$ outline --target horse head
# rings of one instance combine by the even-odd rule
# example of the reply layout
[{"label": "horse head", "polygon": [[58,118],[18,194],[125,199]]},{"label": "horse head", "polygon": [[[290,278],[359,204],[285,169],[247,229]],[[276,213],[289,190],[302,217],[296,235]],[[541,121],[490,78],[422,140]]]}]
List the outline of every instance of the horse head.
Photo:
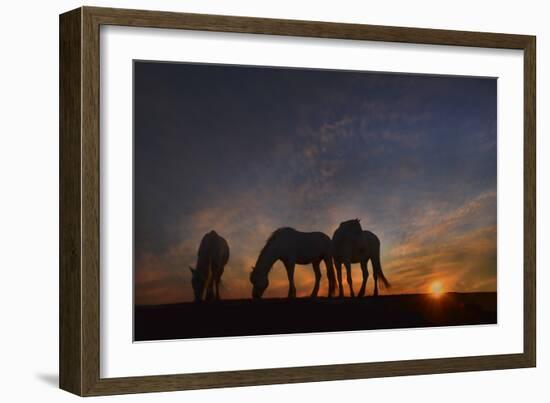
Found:
[{"label": "horse head", "polygon": [[356,218],[357,219],[353,219],[345,221],[340,223],[339,227],[343,230],[347,232],[357,234],[361,234],[363,230],[360,223],[360,219]]},{"label": "horse head", "polygon": [[255,299],[260,299],[267,288],[269,284],[267,273],[261,273],[255,270],[255,267],[252,267],[252,270],[250,274],[250,281],[253,287],[252,292],[252,297]]}]

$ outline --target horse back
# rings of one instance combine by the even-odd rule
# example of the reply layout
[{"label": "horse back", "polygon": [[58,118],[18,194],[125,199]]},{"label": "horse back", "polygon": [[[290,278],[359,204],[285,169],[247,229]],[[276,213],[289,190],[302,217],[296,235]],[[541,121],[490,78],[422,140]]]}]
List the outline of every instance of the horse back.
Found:
[{"label": "horse back", "polygon": [[201,241],[199,248],[197,269],[206,271],[211,266],[216,267],[222,270],[229,258],[229,247],[226,240],[214,231],[211,231],[204,235]]},{"label": "horse back", "polygon": [[322,232],[310,232],[308,233],[300,233],[303,234],[304,243],[309,243],[312,245],[314,245],[323,250],[330,249],[331,243],[331,238],[327,235]]},{"label": "horse back", "polygon": [[362,233],[363,240],[371,245],[380,245],[380,241],[376,234],[373,233],[373,232],[366,230]]},{"label": "horse back", "polygon": [[261,253],[262,254],[269,252],[271,255],[276,256],[280,259],[291,259],[300,262],[305,262],[309,263],[323,257],[329,256],[331,252],[331,239],[325,234],[321,232],[304,232],[298,231],[292,228],[281,228],[272,234]]},{"label": "horse back", "polygon": [[369,231],[363,231],[357,242],[353,244],[352,253],[352,263],[359,263],[361,260],[379,257],[380,249],[380,242],[378,237],[373,233]]}]

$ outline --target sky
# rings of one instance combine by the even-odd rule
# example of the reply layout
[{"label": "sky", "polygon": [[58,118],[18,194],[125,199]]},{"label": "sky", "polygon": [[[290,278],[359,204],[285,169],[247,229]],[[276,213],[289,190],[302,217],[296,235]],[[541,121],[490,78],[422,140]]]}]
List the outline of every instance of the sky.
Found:
[{"label": "sky", "polygon": [[[301,231],[321,231],[331,236],[341,221],[360,217],[363,229],[372,231],[380,238],[382,268],[393,287],[381,293],[428,293],[436,284],[446,292],[496,291],[496,193],[497,133],[496,113],[497,79],[463,77],[307,69],[134,61],[134,292],[136,305],[192,301],[193,297],[188,266],[195,266],[198,247],[203,235],[213,229],[227,240],[231,254],[222,279],[221,298],[251,298],[249,273],[269,235],[277,228],[289,226]],[[284,266],[278,261],[271,271],[265,297],[285,297],[289,289]],[[297,266],[295,273],[298,296],[308,296],[315,284],[312,266]],[[355,292],[359,289],[362,276],[359,264],[352,268]],[[326,295],[327,279],[324,267],[320,295]],[[367,294],[372,294],[372,273],[367,284]]]}]

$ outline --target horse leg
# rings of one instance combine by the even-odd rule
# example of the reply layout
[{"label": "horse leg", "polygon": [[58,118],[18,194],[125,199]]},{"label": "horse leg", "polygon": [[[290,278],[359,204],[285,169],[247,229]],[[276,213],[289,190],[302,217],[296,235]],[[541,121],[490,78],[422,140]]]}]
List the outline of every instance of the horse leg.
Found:
[{"label": "horse leg", "polygon": [[344,297],[343,283],[342,276],[342,263],[339,261],[335,261],[335,265],[336,269],[338,282],[339,288],[339,297]]},{"label": "horse leg", "polygon": [[216,299],[219,301],[221,299],[220,294],[220,285],[222,281],[222,278],[224,266],[220,266],[218,270],[216,272]]},{"label": "horse leg", "polygon": [[330,258],[325,258],[324,261],[327,273],[328,281],[329,285],[328,290],[328,297],[333,297],[335,292],[336,280],[334,271],[334,267],[332,264],[332,259]]},{"label": "horse leg", "polygon": [[321,275],[320,264],[319,262],[315,262],[312,264],[313,266],[315,277],[315,284],[312,292],[310,297],[314,298],[317,297],[320,285]]},{"label": "horse leg", "polygon": [[215,284],[215,288],[216,300],[220,300],[219,288],[220,284],[220,278],[219,276],[216,280]]},{"label": "horse leg", "polygon": [[351,265],[349,261],[346,261],[344,264],[346,268],[347,274],[347,280],[349,287],[350,291],[350,295],[351,297],[355,297],[354,291],[353,290],[353,286],[351,270]]},{"label": "horse leg", "polygon": [[218,285],[219,279],[219,268],[216,262],[211,262],[211,266],[210,271],[211,269],[210,281],[209,288],[212,300],[218,300],[219,298],[219,289]]},{"label": "horse leg", "polygon": [[363,260],[360,262],[361,266],[362,274],[363,278],[362,279],[362,284],[359,293],[358,292],[358,297],[364,297],[365,295],[366,284],[369,276],[367,264],[369,260]]},{"label": "horse leg", "polygon": [[285,267],[286,267],[289,284],[288,298],[295,298],[296,296],[296,290],[294,282],[294,275],[295,263],[293,262],[287,262],[289,263],[285,263]]},{"label": "horse leg", "polygon": [[205,300],[209,301],[213,300],[215,296],[214,293],[214,288],[212,280],[209,285],[208,283],[206,294]]}]

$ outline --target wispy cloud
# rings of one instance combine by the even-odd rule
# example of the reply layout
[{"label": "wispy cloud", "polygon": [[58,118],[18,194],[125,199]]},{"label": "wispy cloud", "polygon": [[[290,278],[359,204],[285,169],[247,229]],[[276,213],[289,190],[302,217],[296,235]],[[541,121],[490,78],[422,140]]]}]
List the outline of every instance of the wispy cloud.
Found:
[{"label": "wispy cloud", "polygon": [[424,215],[420,215],[413,220],[412,228],[404,235],[402,241],[393,245],[391,249],[385,251],[385,268],[395,284],[393,292],[410,292],[427,289],[433,280],[443,281],[447,290],[464,291],[496,290],[496,192],[490,191],[481,194],[458,207],[447,211],[427,210]]},{"label": "wispy cloud", "polygon": [[[384,271],[393,284],[391,293],[427,292],[432,281],[442,281],[448,291],[484,291],[496,289],[496,193],[491,191],[481,194],[458,207],[447,211],[429,209],[416,216],[398,239],[392,240],[378,232],[382,240],[383,264]],[[225,298],[248,298],[251,292],[248,275],[265,241],[274,229],[281,226],[267,216],[256,213],[254,203],[247,202],[250,198],[245,195],[241,200],[227,201],[233,209],[211,207],[197,211],[182,227],[181,233],[182,241],[161,255],[145,254],[138,258],[136,269],[136,301],[142,304],[192,300],[190,277],[187,266],[195,264],[196,252],[202,235],[214,228],[230,242],[231,258],[225,270],[222,293]],[[270,276],[270,286],[266,296],[285,296],[288,290],[288,282],[283,265],[277,262]],[[313,287],[314,275],[310,266],[299,266],[295,273],[299,296],[308,295]],[[330,207],[322,215],[331,222],[321,229],[331,236],[341,217],[354,217],[353,213]],[[353,265],[356,284],[361,280],[361,274],[358,265]],[[324,285],[321,289],[321,295],[326,295],[326,274],[323,267]],[[365,228],[371,228],[368,217],[362,221]],[[315,230],[306,227],[302,230]]]},{"label": "wispy cloud", "polygon": [[[431,280],[444,278],[447,289],[464,290],[495,289],[496,279],[496,87],[494,80],[463,78],[252,68],[222,66],[154,64],[136,64],[135,207],[135,294],[137,302],[147,304],[192,300],[188,265],[194,265],[200,240],[205,233],[214,229],[228,240],[231,256],[224,274],[222,295],[227,298],[250,297],[248,273],[270,232],[282,226],[292,226],[301,231],[322,231],[331,236],[340,221],[359,217],[364,227],[376,233],[382,241],[384,270],[394,285],[392,292],[416,292],[425,290]],[[275,264],[266,296],[285,296],[289,284],[282,264]],[[296,272],[299,296],[310,294],[314,279],[311,267],[299,267]],[[360,269],[354,267],[354,276],[360,278]]]}]

